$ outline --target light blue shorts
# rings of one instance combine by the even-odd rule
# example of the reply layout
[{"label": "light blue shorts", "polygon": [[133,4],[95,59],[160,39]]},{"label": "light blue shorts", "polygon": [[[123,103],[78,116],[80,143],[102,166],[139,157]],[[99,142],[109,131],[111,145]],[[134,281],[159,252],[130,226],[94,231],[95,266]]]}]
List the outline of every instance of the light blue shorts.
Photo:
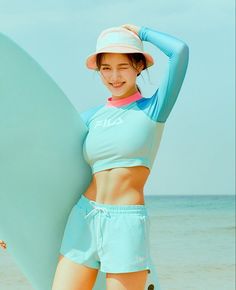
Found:
[{"label": "light blue shorts", "polygon": [[119,273],[132,272],[144,270],[150,270],[150,255],[149,234],[150,222],[146,207],[145,205],[115,205],[98,203],[89,199],[82,195],[78,202],[74,206],[71,211],[66,225],[60,251],[60,253],[75,262],[93,268],[100,269],[100,271],[107,273]]}]

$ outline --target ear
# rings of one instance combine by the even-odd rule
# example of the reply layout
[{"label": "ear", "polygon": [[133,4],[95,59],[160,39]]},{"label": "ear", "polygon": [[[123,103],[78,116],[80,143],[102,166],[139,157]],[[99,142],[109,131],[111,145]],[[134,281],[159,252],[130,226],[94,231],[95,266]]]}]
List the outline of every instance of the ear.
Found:
[{"label": "ear", "polygon": [[143,62],[141,61],[137,66],[138,75],[140,75],[141,71],[143,70],[144,66]]},{"label": "ear", "polygon": [[137,66],[137,68],[136,68],[138,72],[137,76],[139,76],[144,67],[144,65],[141,61]]}]

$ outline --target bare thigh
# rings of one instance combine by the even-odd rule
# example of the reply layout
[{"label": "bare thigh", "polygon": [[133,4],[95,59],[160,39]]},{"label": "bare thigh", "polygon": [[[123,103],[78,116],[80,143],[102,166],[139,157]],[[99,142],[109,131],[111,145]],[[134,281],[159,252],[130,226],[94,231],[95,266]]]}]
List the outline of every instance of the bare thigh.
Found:
[{"label": "bare thigh", "polygon": [[98,272],[98,270],[73,262],[67,258],[61,255],[60,255],[57,267],[55,274],[53,283],[52,290],[92,290],[93,287],[95,283]]},{"label": "bare thigh", "polygon": [[119,274],[109,273],[106,274],[106,280],[107,290],[144,290],[146,281],[147,279],[148,270],[144,270],[144,271],[133,272],[129,273],[123,273]]}]

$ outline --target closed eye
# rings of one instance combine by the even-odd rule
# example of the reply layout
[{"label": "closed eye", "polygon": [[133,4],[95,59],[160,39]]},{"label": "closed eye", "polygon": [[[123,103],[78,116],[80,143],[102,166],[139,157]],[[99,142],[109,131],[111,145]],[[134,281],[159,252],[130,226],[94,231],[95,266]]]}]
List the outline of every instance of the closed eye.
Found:
[{"label": "closed eye", "polygon": [[[120,67],[120,69],[127,69],[129,67]],[[104,67],[101,69],[111,69],[108,67]]]}]

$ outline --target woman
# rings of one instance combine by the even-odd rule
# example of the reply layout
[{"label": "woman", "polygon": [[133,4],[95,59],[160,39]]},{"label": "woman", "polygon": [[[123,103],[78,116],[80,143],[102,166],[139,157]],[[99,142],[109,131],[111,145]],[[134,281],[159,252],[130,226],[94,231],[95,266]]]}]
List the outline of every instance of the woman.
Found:
[{"label": "woman", "polygon": [[[93,175],[90,185],[73,208],[68,219],[61,246],[59,260],[54,279],[52,290],[85,290],[92,289],[99,270],[106,273],[108,290],[143,290],[145,285],[150,267],[149,230],[149,218],[145,204],[143,190],[153,164],[160,142],[165,123],[175,103],[184,79],[188,63],[188,46],[182,41],[171,36],[146,27],[138,27],[134,25],[126,24],[119,27],[113,27],[102,32],[98,38],[96,52],[87,58],[86,64],[89,69],[98,70],[103,83],[111,93],[111,97],[107,99],[106,103],[92,108],[80,115],[89,129],[83,147],[84,157],[91,167]],[[143,50],[143,41],[148,41],[157,47],[169,57],[169,65],[164,80],[151,98],[144,98],[141,93],[136,83],[136,78],[146,69],[154,63],[152,56]]]}]

